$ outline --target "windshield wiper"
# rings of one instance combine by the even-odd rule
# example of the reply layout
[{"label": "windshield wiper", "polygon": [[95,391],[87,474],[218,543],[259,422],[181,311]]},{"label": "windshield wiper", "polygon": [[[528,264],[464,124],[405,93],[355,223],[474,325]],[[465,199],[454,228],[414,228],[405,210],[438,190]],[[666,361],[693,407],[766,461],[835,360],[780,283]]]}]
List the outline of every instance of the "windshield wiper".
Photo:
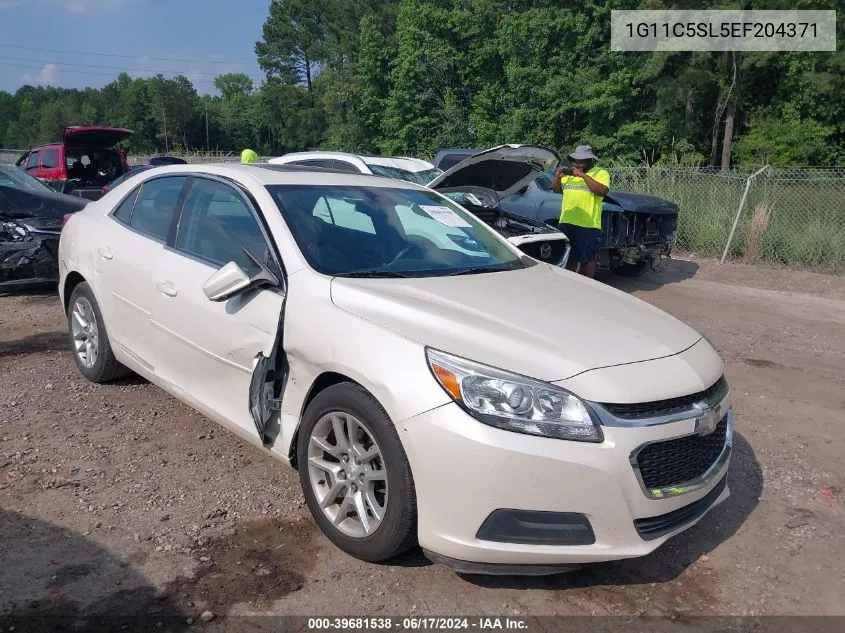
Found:
[{"label": "windshield wiper", "polygon": [[336,276],[355,278],[407,278],[411,276],[407,274],[395,271],[375,270],[362,270],[358,271],[354,271],[340,274]]},{"label": "windshield wiper", "polygon": [[512,266],[493,266],[495,267],[487,266],[479,266],[477,267],[472,267],[459,270],[448,275],[449,276],[469,275],[476,274],[481,274],[493,272],[498,272],[516,269]]}]

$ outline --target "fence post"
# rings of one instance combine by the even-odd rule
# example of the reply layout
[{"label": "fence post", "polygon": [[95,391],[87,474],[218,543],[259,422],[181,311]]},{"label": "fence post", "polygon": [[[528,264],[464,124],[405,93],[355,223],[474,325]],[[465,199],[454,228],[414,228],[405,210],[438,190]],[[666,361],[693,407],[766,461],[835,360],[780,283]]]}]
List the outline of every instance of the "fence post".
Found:
[{"label": "fence post", "polygon": [[770,167],[767,165],[762,168],[747,178],[745,189],[738,208],[726,245],[720,261],[720,265],[724,263],[727,255],[744,206],[753,180],[764,171]]}]

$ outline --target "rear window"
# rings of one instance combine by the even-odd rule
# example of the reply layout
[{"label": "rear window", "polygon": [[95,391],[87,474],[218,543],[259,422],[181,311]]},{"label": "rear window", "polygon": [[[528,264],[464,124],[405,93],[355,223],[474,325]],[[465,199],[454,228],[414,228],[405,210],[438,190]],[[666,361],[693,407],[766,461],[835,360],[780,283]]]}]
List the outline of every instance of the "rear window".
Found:
[{"label": "rear window", "polygon": [[185,176],[158,178],[145,182],[136,201],[131,215],[130,226],[140,232],[165,243],[167,239],[182,189],[186,181]]}]

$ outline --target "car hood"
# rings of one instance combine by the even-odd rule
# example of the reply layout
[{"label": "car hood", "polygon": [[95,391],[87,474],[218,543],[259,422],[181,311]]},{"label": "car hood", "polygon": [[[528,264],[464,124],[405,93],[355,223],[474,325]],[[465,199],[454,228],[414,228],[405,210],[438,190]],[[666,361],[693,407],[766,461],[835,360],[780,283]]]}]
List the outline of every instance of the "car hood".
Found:
[{"label": "car hood", "polygon": [[60,228],[63,215],[81,210],[88,204],[87,200],[77,197],[50,191],[38,192],[4,185],[0,185],[0,218],[8,220],[30,218],[40,218],[46,221],[56,221]]},{"label": "car hood", "polygon": [[593,369],[645,361],[678,354],[695,344],[701,337],[696,331],[657,308],[610,287],[552,266],[540,264],[525,269],[484,274],[448,277],[403,279],[371,279],[333,278],[330,297],[337,307],[424,345],[476,361],[546,381],[562,380]]},{"label": "car hood", "polygon": [[529,145],[504,145],[486,150],[467,158],[443,173],[429,183],[427,187],[440,191],[465,191],[467,187],[481,188],[493,191],[500,200],[529,184],[544,172],[554,168],[560,161],[559,155],[554,151],[545,147]]},{"label": "car hood", "polygon": [[133,134],[133,131],[122,128],[118,128],[98,126],[75,126],[64,129],[63,139],[64,145],[75,146],[81,146],[101,148],[110,148]]},{"label": "car hood", "polygon": [[678,205],[659,197],[645,194],[611,190],[605,198],[605,202],[615,203],[625,211],[640,212],[656,214],[678,214]]}]

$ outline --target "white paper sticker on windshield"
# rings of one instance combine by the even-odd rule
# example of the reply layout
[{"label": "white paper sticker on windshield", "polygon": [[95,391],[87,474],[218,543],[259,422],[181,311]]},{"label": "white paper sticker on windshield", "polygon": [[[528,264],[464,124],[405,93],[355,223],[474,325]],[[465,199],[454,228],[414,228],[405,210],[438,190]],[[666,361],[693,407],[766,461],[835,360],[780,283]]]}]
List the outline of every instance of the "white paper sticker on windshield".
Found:
[{"label": "white paper sticker on windshield", "polygon": [[444,206],[426,205],[419,205],[430,217],[444,225],[452,227],[471,228],[472,225],[462,218],[450,208]]}]

